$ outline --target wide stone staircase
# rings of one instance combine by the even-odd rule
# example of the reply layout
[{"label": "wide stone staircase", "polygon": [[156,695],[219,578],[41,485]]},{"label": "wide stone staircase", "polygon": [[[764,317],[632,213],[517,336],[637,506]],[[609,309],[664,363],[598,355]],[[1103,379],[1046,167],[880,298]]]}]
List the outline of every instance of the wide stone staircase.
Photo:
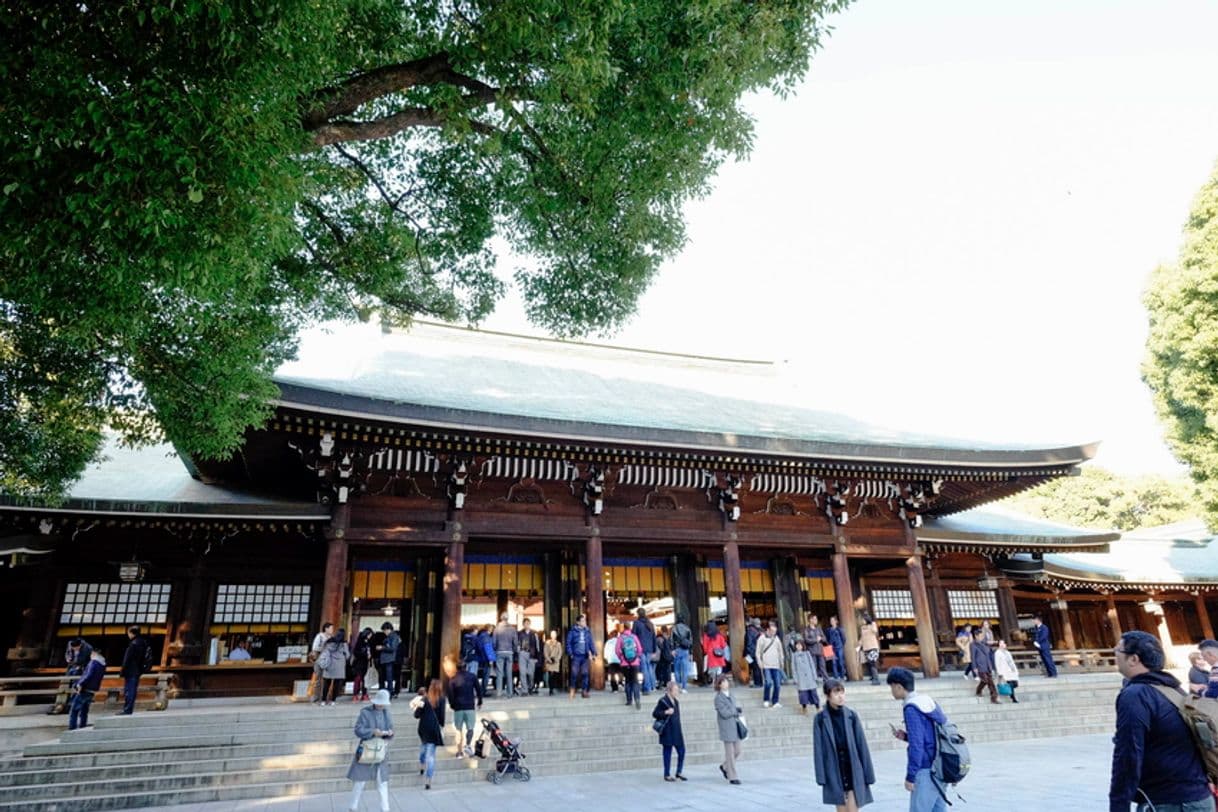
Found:
[{"label": "wide stone staircase", "polygon": [[[355,745],[352,729],[359,705],[348,700],[329,707],[268,702],[264,705],[223,705],[143,713],[128,717],[98,717],[92,730],[65,732],[59,740],[27,745],[21,755],[0,759],[0,810],[93,810],[330,793],[349,788],[345,775]],[[641,711],[625,707],[620,693],[601,693],[586,700],[562,695],[487,701],[479,716],[496,720],[508,736],[519,740],[533,777],[659,767],[659,752],[649,716],[659,694],[646,697]],[[1113,701],[1121,681],[1115,673],[1025,679],[1016,705],[1003,698],[1000,707],[973,696],[975,683],[952,676],[921,683],[919,689],[933,696],[971,742],[1107,732],[1114,726]],[[744,746],[744,759],[810,756],[812,716],[800,714],[793,686],[784,686],[783,708],[763,710],[761,690],[736,687],[735,696],[745,709],[751,735]],[[721,758],[709,688],[692,688],[681,702],[689,764],[716,764]],[[885,687],[849,683],[846,698],[865,723],[870,747],[879,750],[903,745],[892,738],[887,724],[900,724],[900,708]],[[420,785],[416,723],[404,700],[392,708],[397,736],[389,750],[395,787]],[[456,758],[451,727],[445,731],[450,745],[438,754],[433,789],[485,779],[494,760]]]}]

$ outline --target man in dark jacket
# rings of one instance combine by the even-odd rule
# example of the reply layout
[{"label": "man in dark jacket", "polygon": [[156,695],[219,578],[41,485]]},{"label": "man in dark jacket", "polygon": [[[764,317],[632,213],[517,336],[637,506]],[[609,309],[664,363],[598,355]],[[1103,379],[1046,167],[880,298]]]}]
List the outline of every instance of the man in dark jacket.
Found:
[{"label": "man in dark jacket", "polygon": [[1117,718],[1109,798],[1109,812],[1128,812],[1131,803],[1148,803],[1156,809],[1183,812],[1210,812],[1214,804],[1203,763],[1191,734],[1171,696],[1186,698],[1178,680],[1163,670],[1164,654],[1158,639],[1146,632],[1132,631],[1123,634],[1115,651],[1117,668],[1127,681],[1116,700]]},{"label": "man in dark jacket", "polygon": [[1042,615],[1036,615],[1034,619],[1034,627],[1032,631],[1032,641],[1039,654],[1047,677],[1057,677],[1057,671],[1052,654],[1052,643],[1050,630],[1043,622]]},{"label": "man in dark jacket", "polygon": [[565,648],[570,664],[570,697],[573,699],[577,690],[582,690],[583,698],[589,698],[590,660],[596,656],[596,647],[586,622],[586,615],[581,614],[576,618],[576,623],[568,632],[565,643]]},{"label": "man in dark jacket", "polygon": [[390,691],[391,697],[396,696],[400,690],[400,675],[396,671],[398,659],[398,649],[401,644],[401,639],[391,622],[386,621],[382,625],[381,630],[384,634],[384,638],[377,642],[375,636],[373,649],[376,655],[379,689]]},{"label": "man in dark jacket", "polygon": [[844,633],[839,624],[837,616],[830,616],[830,625],[826,632],[827,642],[833,647],[835,656],[827,664],[834,677],[843,681],[847,679],[845,666],[846,646]]},{"label": "man in dark jacket", "polygon": [[677,622],[672,631],[671,640],[674,658],[674,676],[681,688],[681,693],[687,693],[693,637],[692,630],[686,622],[686,617],[682,614],[677,616]]},{"label": "man in dark jacket", "polygon": [[763,687],[762,672],[756,660],[756,644],[762,633],[760,622],[760,618],[752,618],[746,627],[744,649],[744,654],[749,665],[753,687]]},{"label": "man in dark jacket", "polygon": [[946,812],[946,802],[932,776],[932,769],[937,753],[936,724],[946,724],[948,720],[942,708],[929,696],[915,692],[915,678],[910,670],[900,667],[894,667],[889,670],[887,681],[893,697],[903,703],[904,729],[894,729],[893,736],[908,743],[904,787],[910,794],[910,812]]},{"label": "man in dark jacket", "polygon": [[124,680],[124,708],[118,715],[129,715],[133,713],[140,677],[144,673],[149,650],[149,643],[141,634],[140,626],[130,626],[127,631],[130,642],[124,654],[120,673]]},{"label": "man in dark jacket", "polygon": [[518,658],[518,665],[521,693],[528,695],[534,692],[536,668],[541,659],[541,643],[537,633],[531,629],[531,619],[525,618],[517,638]]},{"label": "man in dark jacket", "polygon": [[90,727],[88,723],[88,712],[95,695],[100,688],[105,672],[106,662],[101,652],[90,649],[90,660],[83,672],[81,677],[75,684],[69,710],[69,730]]},{"label": "man in dark jacket", "polygon": [[992,704],[998,704],[997,693],[993,675],[995,668],[993,651],[984,638],[984,632],[980,627],[972,632],[973,640],[970,646],[970,653],[971,663],[979,681],[977,686],[975,695],[980,696],[984,688],[988,687]]},{"label": "man in dark jacket", "polygon": [[82,674],[90,662],[93,648],[82,638],[76,637],[71,639],[65,652],[66,674],[70,676],[78,676]]},{"label": "man in dark jacket", "polygon": [[485,626],[478,631],[476,636],[478,663],[478,672],[479,680],[482,686],[482,695],[485,696],[489,691],[489,682],[494,669],[495,659],[495,652],[491,626]]},{"label": "man in dark jacket", "polygon": [[653,658],[653,654],[657,652],[655,627],[646,614],[646,610],[641,607],[637,611],[637,619],[633,622],[631,630],[640,641],[644,679],[642,688],[644,694],[650,693],[656,687],[656,662]]},{"label": "man in dark jacket", "polygon": [[[449,681],[447,694],[449,705],[453,712],[453,721],[457,734],[458,758],[463,756],[468,757],[473,755],[472,743],[476,721],[475,709],[482,706],[482,698],[478,678],[466,668],[463,660],[457,671]],[[464,746],[461,740],[462,728],[464,728]]]},{"label": "man in dark jacket", "polygon": [[824,653],[824,645],[827,641],[827,636],[819,625],[818,617],[812,614],[803,633],[805,648],[811,655],[815,666],[815,672],[822,681],[828,678]]}]

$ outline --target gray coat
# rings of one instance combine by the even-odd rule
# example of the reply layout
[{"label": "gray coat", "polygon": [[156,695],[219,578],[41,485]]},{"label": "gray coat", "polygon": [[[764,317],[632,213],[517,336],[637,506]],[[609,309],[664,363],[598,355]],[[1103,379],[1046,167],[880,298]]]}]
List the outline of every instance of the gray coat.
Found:
[{"label": "gray coat", "polygon": [[732,697],[721,692],[716,692],[714,699],[714,706],[716,711],[719,736],[720,740],[726,742],[733,742],[740,741],[736,723],[743,711]]},{"label": "gray coat", "polygon": [[792,654],[792,666],[794,677],[798,691],[815,690],[817,686],[817,677],[812,655],[807,651],[797,651]]},{"label": "gray coat", "polygon": [[345,642],[340,643],[330,640],[323,647],[323,652],[329,651],[330,662],[329,666],[321,671],[321,676],[327,679],[346,679],[347,663],[350,657],[350,652]]},{"label": "gray coat", "polygon": [[[823,787],[823,804],[845,805],[845,791],[837,754],[836,741],[833,724],[827,706],[815,715],[813,735],[815,775],[816,783]],[[853,791],[857,805],[861,807],[873,802],[870,786],[875,783],[875,773],[861,723],[856,713],[851,708],[843,708],[851,770],[854,781]]]},{"label": "gray coat", "polygon": [[515,626],[501,621],[497,626],[493,634],[493,640],[496,653],[506,653],[510,652],[514,653],[518,648],[518,632]]},{"label": "gray coat", "polygon": [[[362,708],[354,728],[355,737],[360,741],[371,738],[374,730],[393,730],[392,719],[388,708],[379,709],[371,704]],[[347,774],[348,779],[354,781],[368,781],[373,780],[379,783],[389,781],[389,753],[380,764],[359,764],[355,754]]]}]

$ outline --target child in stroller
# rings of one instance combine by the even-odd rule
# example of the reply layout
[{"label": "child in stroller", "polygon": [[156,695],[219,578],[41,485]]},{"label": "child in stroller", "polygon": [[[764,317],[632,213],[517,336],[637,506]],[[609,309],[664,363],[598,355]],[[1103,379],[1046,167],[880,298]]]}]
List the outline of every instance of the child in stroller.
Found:
[{"label": "child in stroller", "polygon": [[486,779],[498,785],[503,779],[509,772],[516,780],[527,781],[531,778],[529,769],[522,763],[525,756],[520,750],[520,740],[513,741],[506,736],[495,721],[488,719],[481,719],[484,730],[475,744],[475,758],[488,758],[486,743],[488,736],[492,745],[497,749],[499,756],[496,760],[494,769],[488,772]]}]

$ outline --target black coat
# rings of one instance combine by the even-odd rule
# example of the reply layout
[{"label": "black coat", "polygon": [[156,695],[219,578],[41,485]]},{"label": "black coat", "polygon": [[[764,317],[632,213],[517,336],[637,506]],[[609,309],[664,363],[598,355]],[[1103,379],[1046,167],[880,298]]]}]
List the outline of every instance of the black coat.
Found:
[{"label": "black coat", "polygon": [[438,746],[444,746],[443,731],[447,702],[442,696],[434,709],[426,698],[423,703],[414,713],[415,717],[419,719],[418,734],[422,744],[434,744]]},{"label": "black coat", "polygon": [[144,673],[144,667],[148,645],[147,640],[140,635],[132,638],[124,654],[120,675],[125,678],[138,677]]},{"label": "black coat", "polygon": [[[823,789],[823,804],[845,805],[845,792],[838,757],[833,723],[826,703],[826,707],[815,715],[813,733],[815,776],[816,781]],[[854,785],[853,789],[856,802],[861,807],[873,801],[870,785],[875,784],[875,773],[861,722],[855,712],[848,707],[843,709]]]},{"label": "black coat", "polygon": [[[685,748],[680,715],[680,700],[672,700],[666,695],[661,697],[653,711],[653,718],[658,719],[668,718],[670,720],[659,735],[659,744]],[[670,707],[674,708],[674,712],[671,716],[667,716],[666,712]]]}]

